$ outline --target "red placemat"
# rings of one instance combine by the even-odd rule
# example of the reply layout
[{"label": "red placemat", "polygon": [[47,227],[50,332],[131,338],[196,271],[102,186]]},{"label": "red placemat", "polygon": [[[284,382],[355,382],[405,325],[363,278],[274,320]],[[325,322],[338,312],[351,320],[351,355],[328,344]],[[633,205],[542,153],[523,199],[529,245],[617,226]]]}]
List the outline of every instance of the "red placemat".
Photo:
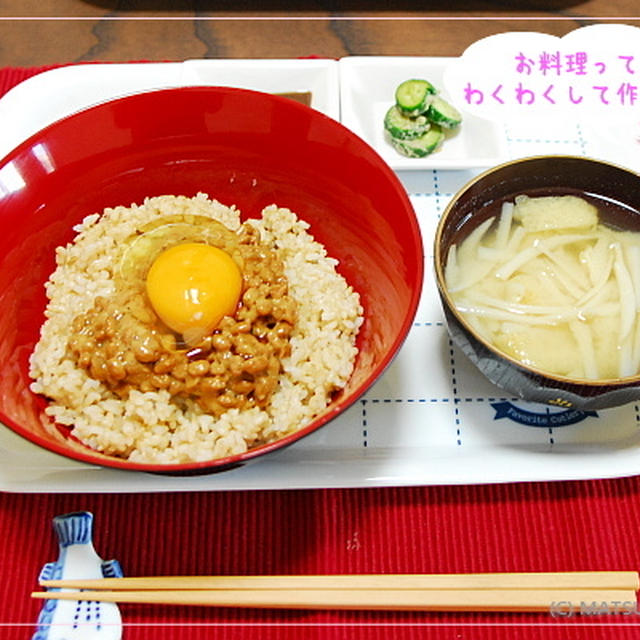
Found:
[{"label": "red placemat", "polygon": [[[636,478],[608,481],[481,486],[300,491],[229,492],[122,495],[0,495],[0,566],[4,577],[0,587],[0,638],[27,638],[40,607],[28,597],[43,562],[57,559],[57,545],[49,525],[54,515],[86,508],[95,514],[95,547],[105,559],[117,557],[127,575],[215,574],[395,573],[408,572],[558,571],[590,569],[637,569],[639,552],[635,534],[640,523],[639,484]],[[183,639],[187,628],[189,638],[281,637],[374,638],[397,637],[472,638],[569,637],[578,632],[581,637],[632,638],[640,631],[638,615],[583,616],[560,620],[547,614],[445,614],[341,612],[291,612],[121,605],[127,640]]]},{"label": "red placemat", "polygon": [[[105,559],[117,557],[127,575],[218,574],[405,573],[594,570],[638,570],[640,566],[636,533],[640,527],[640,482],[637,477],[618,480],[469,486],[303,491],[228,492],[153,494],[87,494],[67,495],[43,494],[0,494],[0,639],[31,639],[40,605],[29,597],[43,563],[57,559],[58,550],[50,522],[55,515],[83,509],[94,513],[95,547]],[[274,611],[122,605],[124,640],[173,640],[215,638],[436,638],[444,640],[466,638],[636,638],[640,632],[640,614],[554,617],[549,614],[432,614],[427,613]],[[0,95],[19,82],[50,67],[0,70]]]}]

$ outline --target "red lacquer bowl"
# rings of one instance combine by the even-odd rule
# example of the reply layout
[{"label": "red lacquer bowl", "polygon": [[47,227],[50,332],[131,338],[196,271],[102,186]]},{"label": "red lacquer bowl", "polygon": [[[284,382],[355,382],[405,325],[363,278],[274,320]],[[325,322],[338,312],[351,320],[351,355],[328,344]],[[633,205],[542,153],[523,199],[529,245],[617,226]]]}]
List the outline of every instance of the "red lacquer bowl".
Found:
[{"label": "red lacquer bowl", "polygon": [[[170,473],[206,472],[228,468],[289,445],[327,423],[355,402],[385,370],[401,346],[413,322],[423,281],[423,248],[418,224],[407,194],[393,172],[367,144],[336,121],[287,98],[250,91],[216,87],[191,87],[141,93],[110,101],[69,116],[38,132],[0,161],[0,289],[2,313],[0,317],[0,420],[16,433],[57,454],[88,463],[131,470]],[[72,227],[85,216],[111,206],[140,202],[147,196],[170,194],[191,196],[201,191],[227,205],[236,204],[246,217],[255,217],[269,204],[290,208],[311,225],[310,231],[340,263],[339,270],[360,294],[366,317],[358,341],[360,351],[351,380],[322,415],[293,435],[240,455],[198,463],[167,465],[140,464],[98,454],[69,440],[65,429],[56,429],[43,413],[46,401],[29,391],[28,358],[38,338],[46,301],[43,284],[55,267],[54,250],[74,237]]]}]

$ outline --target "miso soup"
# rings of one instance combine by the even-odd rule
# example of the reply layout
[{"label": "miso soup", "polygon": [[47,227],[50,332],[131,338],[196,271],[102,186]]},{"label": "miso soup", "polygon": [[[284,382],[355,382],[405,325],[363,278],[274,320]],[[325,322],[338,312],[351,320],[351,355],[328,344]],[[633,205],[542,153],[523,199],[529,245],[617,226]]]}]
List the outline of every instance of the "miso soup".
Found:
[{"label": "miso soup", "polygon": [[562,377],[595,380],[635,376],[640,369],[640,232],[621,229],[617,224],[623,209],[616,203],[582,195],[549,193],[544,195],[524,194],[497,205],[473,231],[450,247],[445,267],[445,281],[450,296],[457,310],[484,340],[515,360],[549,374]]}]

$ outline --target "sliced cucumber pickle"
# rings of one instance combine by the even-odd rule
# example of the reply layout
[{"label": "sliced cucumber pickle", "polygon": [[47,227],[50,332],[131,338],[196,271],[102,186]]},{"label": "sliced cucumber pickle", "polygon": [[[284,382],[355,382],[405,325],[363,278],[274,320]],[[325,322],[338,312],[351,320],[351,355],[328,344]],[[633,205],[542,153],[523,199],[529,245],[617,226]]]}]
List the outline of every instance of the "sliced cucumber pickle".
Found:
[{"label": "sliced cucumber pickle", "polygon": [[427,110],[426,115],[430,121],[443,127],[451,129],[459,126],[462,120],[462,116],[458,110],[445,100],[439,96],[434,96]]},{"label": "sliced cucumber pickle", "polygon": [[436,94],[436,90],[434,86],[426,80],[420,79],[410,79],[401,83],[397,88],[395,93],[396,103],[399,108],[405,115],[412,116],[417,116],[426,112],[430,104],[432,99]]},{"label": "sliced cucumber pickle", "polygon": [[428,131],[419,137],[408,140],[403,140],[392,137],[391,142],[395,149],[402,154],[408,157],[418,158],[427,156],[437,150],[444,139],[444,133],[439,125],[432,124]]},{"label": "sliced cucumber pickle", "polygon": [[445,139],[445,132],[459,127],[462,121],[462,115],[454,106],[441,97],[433,84],[426,80],[413,78],[406,80],[397,86],[395,94],[396,104],[388,109],[384,118],[384,132],[390,135],[390,142],[397,152],[407,157],[420,158],[427,156],[437,150]]},{"label": "sliced cucumber pickle", "polygon": [[384,119],[384,127],[393,138],[404,140],[414,139],[424,134],[430,127],[430,123],[424,114],[412,118],[407,116],[395,105],[388,109]]}]

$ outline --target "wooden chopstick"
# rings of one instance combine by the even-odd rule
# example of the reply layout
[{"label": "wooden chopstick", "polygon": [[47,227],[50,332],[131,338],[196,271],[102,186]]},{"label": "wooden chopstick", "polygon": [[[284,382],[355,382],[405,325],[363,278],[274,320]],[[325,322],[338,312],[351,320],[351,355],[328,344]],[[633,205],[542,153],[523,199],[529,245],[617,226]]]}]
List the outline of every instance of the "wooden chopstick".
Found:
[{"label": "wooden chopstick", "polygon": [[630,590],[637,591],[640,587],[640,578],[638,572],[628,571],[583,571],[576,572],[481,573],[465,574],[358,574],[348,575],[198,576],[166,576],[110,578],[91,580],[41,580],[40,585],[50,588],[63,588],[105,590],[146,590],[251,589],[255,590],[270,589],[325,589],[329,590],[348,589],[440,589],[484,590],[535,589],[581,589]]},{"label": "wooden chopstick", "polygon": [[640,581],[639,572],[625,571],[599,571],[601,572],[437,574],[258,576],[179,576],[112,578],[97,580],[42,580],[43,587],[66,590],[34,592],[33,598],[157,604],[300,609],[349,609],[372,610],[547,612],[554,606],[576,609],[586,603],[588,607],[595,603],[599,609],[624,605],[628,609],[635,609]]},{"label": "wooden chopstick", "polygon": [[37,598],[109,602],[254,608],[422,611],[549,612],[554,605],[573,610],[585,604],[590,607],[594,602],[600,611],[603,606],[623,606],[635,610],[636,604],[636,592],[632,590],[612,590],[590,589],[575,590],[553,589],[464,590],[460,589],[403,589],[399,590],[373,589],[310,589],[214,590],[198,589],[194,590],[98,591],[70,591],[36,592],[32,595]]}]

